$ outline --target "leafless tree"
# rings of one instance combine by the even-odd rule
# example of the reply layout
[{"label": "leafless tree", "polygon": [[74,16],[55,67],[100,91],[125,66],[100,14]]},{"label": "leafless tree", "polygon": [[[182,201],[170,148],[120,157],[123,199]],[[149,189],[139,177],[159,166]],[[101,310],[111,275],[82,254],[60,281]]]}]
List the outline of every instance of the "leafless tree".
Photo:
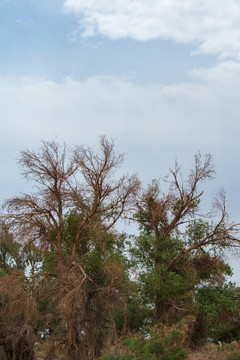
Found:
[{"label": "leafless tree", "polygon": [[131,208],[133,196],[139,187],[139,181],[136,176],[129,176],[125,175],[116,180],[114,178],[115,172],[123,164],[124,156],[116,154],[113,142],[102,136],[100,140],[100,153],[95,153],[92,148],[78,147],[71,154],[66,145],[61,146],[55,142],[43,142],[39,153],[28,150],[22,152],[19,161],[23,176],[34,182],[37,192],[30,194],[25,194],[9,199],[5,205],[8,211],[6,219],[16,231],[18,237],[27,242],[40,241],[45,245],[51,244],[57,255],[59,263],[62,259],[62,247],[64,227],[64,215],[70,209],[76,208],[82,216],[72,249],[72,257],[75,257],[84,230],[93,218],[98,219],[104,226],[106,230],[112,228],[119,218]]},{"label": "leafless tree", "polygon": [[74,189],[73,194],[76,201],[75,206],[80,209],[84,215],[82,221],[79,226],[72,252],[73,258],[76,254],[77,248],[81,239],[81,234],[84,228],[92,218],[98,219],[104,226],[105,230],[111,229],[120,218],[132,208],[134,196],[139,188],[139,179],[134,175],[130,177],[126,175],[121,176],[118,180],[114,180],[114,174],[118,168],[122,165],[125,157],[121,154],[116,154],[114,150],[114,143],[109,141],[104,136],[100,138],[100,154],[95,154],[91,148],[79,147],[74,151],[74,158],[76,163],[80,169],[83,181]]},{"label": "leafless tree", "polygon": [[[19,164],[22,170],[22,175],[28,180],[33,181],[36,191],[31,194],[24,194],[12,198],[7,201],[5,205],[8,211],[7,219],[15,230],[15,236],[26,242],[41,241],[44,245],[51,244],[57,255],[59,262],[62,258],[62,240],[64,228],[63,220],[64,212],[71,206],[68,195],[69,187],[68,183],[70,183],[78,168],[73,160],[68,158],[68,151],[66,145],[61,146],[55,142],[47,142],[43,141],[40,152],[36,152],[28,150],[22,152],[19,160]],[[54,232],[55,237],[51,236]]]}]

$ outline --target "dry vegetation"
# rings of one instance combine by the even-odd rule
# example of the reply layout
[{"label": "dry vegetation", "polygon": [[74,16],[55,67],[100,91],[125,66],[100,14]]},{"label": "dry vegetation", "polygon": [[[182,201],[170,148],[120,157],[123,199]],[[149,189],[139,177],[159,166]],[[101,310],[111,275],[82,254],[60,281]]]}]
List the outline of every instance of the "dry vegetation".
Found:
[{"label": "dry vegetation", "polygon": [[[115,176],[124,160],[123,155],[116,154],[113,142],[102,136],[98,153],[87,147],[80,146],[71,151],[65,145],[61,146],[55,142],[43,142],[39,152],[27,150],[22,152],[19,161],[23,175],[34,184],[34,192],[13,197],[5,203],[6,212],[1,218],[0,229],[0,344],[7,360],[51,360],[124,359],[124,351],[132,358],[138,352],[140,360],[144,351],[149,353],[151,359],[178,360],[186,359],[186,349],[192,349],[212,338],[216,343],[219,338],[229,342],[240,337],[240,291],[236,286],[225,284],[225,277],[231,272],[223,257],[224,249],[239,246],[239,224],[229,222],[224,191],[220,192],[209,214],[201,214],[199,206],[204,192],[199,188],[203,182],[212,178],[215,173],[210,155],[196,154],[194,166],[184,181],[178,163],[165,180],[169,190],[163,193],[157,180],[144,189],[137,176]],[[239,348],[237,342],[227,346],[207,345],[196,351],[189,351],[190,360],[238,360]],[[115,224],[122,218],[137,222],[139,227],[139,234],[133,237],[116,232]],[[130,337],[135,350],[124,342]],[[113,356],[106,353],[107,349],[114,351]],[[154,335],[143,338],[147,332]],[[135,281],[131,275],[134,271],[136,275]],[[178,327],[180,323],[184,331]]]},{"label": "dry vegetation", "polygon": [[218,345],[211,343],[208,344],[195,351],[189,353],[189,360],[239,360],[240,358],[240,344],[236,341],[233,342],[229,344]]}]

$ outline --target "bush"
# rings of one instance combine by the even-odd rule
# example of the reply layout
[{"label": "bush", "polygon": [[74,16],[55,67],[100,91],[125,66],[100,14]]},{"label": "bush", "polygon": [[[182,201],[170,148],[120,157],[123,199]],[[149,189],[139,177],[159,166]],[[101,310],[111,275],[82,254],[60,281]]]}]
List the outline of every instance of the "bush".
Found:
[{"label": "bush", "polygon": [[136,335],[129,338],[122,344],[117,344],[111,349],[109,353],[101,357],[101,360],[153,360],[157,359],[162,360],[184,360],[188,358],[187,351],[183,347],[183,335],[181,331],[174,328],[170,329],[163,326],[158,327],[154,327],[149,333],[148,337],[144,337],[140,335]]},{"label": "bush", "polygon": [[228,344],[224,344],[223,349],[227,357],[227,360],[240,360],[240,346],[239,342],[235,341],[232,342]]}]

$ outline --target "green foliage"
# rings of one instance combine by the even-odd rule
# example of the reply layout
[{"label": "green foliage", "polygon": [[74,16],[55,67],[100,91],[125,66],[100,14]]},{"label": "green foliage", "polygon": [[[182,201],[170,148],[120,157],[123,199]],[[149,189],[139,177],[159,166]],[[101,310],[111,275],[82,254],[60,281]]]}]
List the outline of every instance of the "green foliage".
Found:
[{"label": "green foliage", "polygon": [[149,317],[149,311],[146,306],[146,305],[142,303],[142,299],[136,294],[135,290],[137,290],[135,283],[130,283],[131,287],[130,291],[132,294],[127,297],[127,302],[125,310],[123,309],[117,309],[115,312],[114,319],[116,327],[118,333],[122,333],[124,325],[124,318],[125,312],[127,315],[127,332],[134,333],[139,331],[143,331],[146,325],[146,322]]},{"label": "green foliage", "polygon": [[[13,236],[4,222],[0,223],[0,285],[4,285],[0,293],[0,307],[5,300],[8,308],[19,305],[12,317],[10,310],[8,315],[14,326],[18,319],[18,313],[26,315],[23,325],[27,324],[33,333],[53,343],[52,358],[55,347],[63,346],[65,359],[76,359],[99,358],[103,348],[107,348],[116,340],[115,345],[103,354],[101,360],[184,360],[189,358],[185,347],[193,342],[200,343],[210,339],[214,341],[230,341],[240,338],[240,290],[231,284],[224,285],[225,276],[231,274],[231,268],[224,262],[223,249],[235,241],[237,225],[226,226],[225,200],[222,194],[216,205],[221,214],[219,223],[196,215],[203,192],[198,190],[198,183],[213,176],[210,154],[203,161],[200,154],[196,155],[194,168],[190,170],[188,178],[184,182],[177,161],[168,178],[169,187],[165,194],[160,189],[159,182],[155,180],[144,192],[139,187],[139,179],[124,177],[114,181],[114,170],[122,163],[123,157],[115,154],[113,144],[101,137],[102,154],[95,154],[90,148],[78,147],[65,164],[68,149],[52,142],[44,142],[40,154],[28,151],[22,153],[21,163],[26,176],[35,180],[39,186],[39,191],[34,195],[25,195],[8,200],[8,208],[13,216],[8,215],[9,224],[14,223],[14,229],[28,245],[24,247],[15,242]],[[135,207],[134,219],[139,223],[139,235],[133,236],[118,233],[114,227],[121,215],[131,216]],[[225,348],[229,360],[239,359],[236,348]],[[2,295],[6,290],[10,300],[14,289],[18,291],[10,304]],[[26,266],[31,275],[18,282],[19,275],[24,273]],[[71,177],[79,170],[82,183]],[[186,346],[186,334],[190,323],[191,332]],[[25,303],[32,309],[32,319],[28,320],[29,311]],[[14,270],[18,270],[15,280],[12,276]],[[36,308],[39,315],[35,321]],[[33,239],[38,239],[34,246]]]},{"label": "green foliage", "polygon": [[[152,321],[168,321],[176,321],[195,310],[197,289],[201,287],[202,283],[209,284],[218,284],[223,282],[225,275],[231,275],[231,268],[224,262],[221,256],[221,251],[216,247],[205,249],[198,247],[190,251],[184,251],[187,249],[193,247],[204,239],[209,233],[209,222],[196,218],[192,218],[186,227],[184,232],[172,231],[167,238],[161,231],[161,223],[158,232],[158,236],[140,224],[140,235],[134,238],[134,244],[130,251],[132,258],[132,266],[138,268],[140,273],[138,278],[139,290],[144,300],[144,302],[152,307]],[[137,218],[145,224],[146,220],[138,211]],[[168,266],[174,258],[176,258],[172,266]],[[151,207],[154,200],[150,198],[150,200]],[[178,308],[186,310],[177,311]],[[171,314],[171,320],[167,313]]]},{"label": "green foliage", "polygon": [[55,271],[55,270],[57,266],[57,257],[56,253],[53,249],[51,245],[49,245],[48,249],[43,251],[42,257],[43,255],[43,257],[41,269],[43,271],[51,272]]},{"label": "green foliage", "polygon": [[240,355],[239,351],[235,351],[233,352],[227,356],[227,360],[240,360]]},{"label": "green foliage", "polygon": [[225,355],[227,360],[240,360],[240,344],[235,340],[231,343],[223,344],[222,349],[222,350]]},{"label": "green foliage", "polygon": [[203,286],[198,289],[196,300],[198,304],[198,321],[201,326],[201,331],[199,335],[202,340],[207,337],[211,338],[214,341],[231,341],[235,339],[240,339],[240,309],[239,305],[240,297],[240,290],[233,283],[222,285],[213,285]]},{"label": "green foliage", "polygon": [[4,275],[5,274],[14,269],[24,270],[24,269],[26,265],[24,260],[24,255],[21,251],[21,246],[15,240],[14,242],[13,236],[10,232],[8,227],[2,220],[0,223],[0,276]]},{"label": "green foliage", "polygon": [[209,231],[209,225],[208,221],[206,221],[200,218],[201,219],[196,219],[198,218],[194,219],[188,223],[185,234],[186,242],[189,245],[191,245],[199,241],[200,241],[206,237]]},{"label": "green foliage", "polygon": [[162,360],[183,360],[188,358],[187,352],[183,347],[183,333],[175,328],[169,329],[163,326],[155,327],[150,331],[148,336],[146,337],[139,335],[135,335],[130,337],[122,344],[116,343],[114,348],[111,351],[111,352],[101,357],[101,360],[153,360],[157,359]]}]

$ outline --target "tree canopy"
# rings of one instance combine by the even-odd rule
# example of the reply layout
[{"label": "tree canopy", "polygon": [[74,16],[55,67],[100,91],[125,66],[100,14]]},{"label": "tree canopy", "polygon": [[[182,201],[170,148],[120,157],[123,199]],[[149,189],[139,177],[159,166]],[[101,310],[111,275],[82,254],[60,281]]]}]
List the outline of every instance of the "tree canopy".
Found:
[{"label": "tree canopy", "polygon": [[[194,165],[184,180],[178,162],[164,179],[165,184],[163,192],[160,181],[155,180],[145,188],[136,175],[118,175],[125,156],[116,152],[113,141],[101,135],[98,153],[89,147],[79,146],[71,149],[65,144],[43,141],[38,152],[29,150],[22,151],[18,162],[23,176],[33,184],[31,192],[10,198],[4,205],[5,211],[1,218],[0,232],[0,345],[7,358],[35,360],[35,344],[40,341],[46,348],[46,359],[57,359],[60,353],[64,359],[158,359],[185,359],[187,355],[184,346],[190,347],[210,339],[214,341],[230,341],[239,338],[240,310],[239,304],[240,293],[235,284],[226,284],[226,276],[231,274],[231,269],[224,259],[226,249],[239,246],[239,224],[230,222],[226,207],[226,197],[224,191],[220,191],[208,214],[201,214],[202,184],[212,179],[215,173],[211,154],[196,154]],[[115,227],[121,219],[138,223],[139,232],[135,234],[122,233]],[[126,338],[130,338],[121,351],[117,348]],[[112,356],[106,353],[115,346]]]}]

